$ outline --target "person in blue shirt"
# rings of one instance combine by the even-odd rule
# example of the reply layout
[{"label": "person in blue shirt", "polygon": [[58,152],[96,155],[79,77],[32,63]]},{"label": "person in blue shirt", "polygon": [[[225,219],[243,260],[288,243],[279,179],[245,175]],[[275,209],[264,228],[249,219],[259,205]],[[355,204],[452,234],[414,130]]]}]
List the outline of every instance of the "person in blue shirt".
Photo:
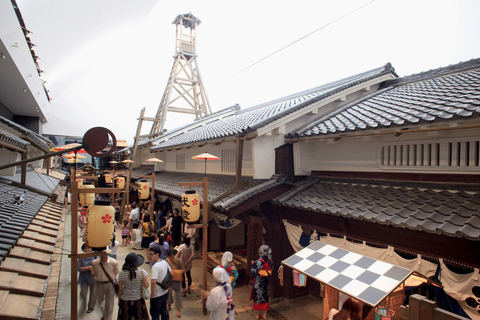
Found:
[{"label": "person in blue shirt", "polygon": [[[80,285],[80,307],[79,312],[82,316],[85,312],[90,313],[94,310],[96,302],[95,281],[94,277],[91,272],[91,266],[96,257],[80,258],[78,264],[79,277],[78,278],[78,285]],[[90,247],[85,243],[81,246],[82,251],[87,253],[92,251]],[[90,291],[90,295],[88,301],[88,309],[87,306],[87,295],[89,289]]]}]

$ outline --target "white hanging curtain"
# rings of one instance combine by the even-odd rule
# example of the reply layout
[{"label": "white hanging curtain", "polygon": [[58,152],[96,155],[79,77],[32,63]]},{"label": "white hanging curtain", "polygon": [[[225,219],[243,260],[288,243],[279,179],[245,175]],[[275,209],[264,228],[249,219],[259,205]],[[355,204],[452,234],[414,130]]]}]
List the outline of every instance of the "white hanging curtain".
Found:
[{"label": "white hanging curtain", "polygon": [[217,213],[213,213],[212,216],[215,223],[220,229],[227,230],[235,227],[241,223],[242,221],[238,219],[233,218],[229,218],[228,216]]}]

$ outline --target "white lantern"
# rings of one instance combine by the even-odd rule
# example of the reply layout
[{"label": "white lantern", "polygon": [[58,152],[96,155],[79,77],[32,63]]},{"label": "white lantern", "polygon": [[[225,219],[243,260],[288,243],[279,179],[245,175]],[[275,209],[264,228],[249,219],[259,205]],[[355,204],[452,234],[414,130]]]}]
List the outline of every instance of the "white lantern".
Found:
[{"label": "white lantern", "polygon": [[198,220],[200,216],[200,198],[198,194],[196,194],[194,190],[189,190],[183,195],[182,196],[182,215],[183,219],[187,222],[194,222]]},{"label": "white lantern", "polygon": [[[93,204],[95,200],[95,193],[80,193],[79,196],[82,207],[86,207],[92,205],[94,205]],[[95,188],[95,186],[90,184],[85,184],[78,187],[81,188]]]},{"label": "white lantern", "polygon": [[148,199],[150,191],[150,189],[149,182],[139,182],[138,185],[138,195],[139,199],[144,200]]},{"label": "white lantern", "polygon": [[109,202],[103,201],[95,201],[94,204],[88,207],[86,215],[86,238],[89,246],[95,251],[99,251],[103,250],[111,243],[112,235],[114,231],[114,213],[115,209],[111,206]]},{"label": "white lantern", "polygon": [[116,187],[122,189],[125,187],[125,178],[123,177],[117,177],[115,180],[116,183]]},{"label": "white lantern", "polygon": [[105,182],[105,183],[110,184],[112,183],[112,175],[110,173],[106,173],[104,174]]}]

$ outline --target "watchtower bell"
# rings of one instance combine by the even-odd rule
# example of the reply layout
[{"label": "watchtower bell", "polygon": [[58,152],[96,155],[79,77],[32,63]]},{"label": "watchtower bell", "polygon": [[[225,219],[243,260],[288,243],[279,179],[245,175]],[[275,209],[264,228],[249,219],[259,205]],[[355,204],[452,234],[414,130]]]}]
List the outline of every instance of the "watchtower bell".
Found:
[{"label": "watchtower bell", "polygon": [[199,71],[196,52],[197,38],[196,32],[201,21],[190,13],[178,15],[172,23],[176,25],[176,47],[173,66],[164,92],[150,134],[152,136],[156,136],[163,133],[167,112],[174,112],[195,115],[196,120],[204,117],[212,113],[203,83]]}]

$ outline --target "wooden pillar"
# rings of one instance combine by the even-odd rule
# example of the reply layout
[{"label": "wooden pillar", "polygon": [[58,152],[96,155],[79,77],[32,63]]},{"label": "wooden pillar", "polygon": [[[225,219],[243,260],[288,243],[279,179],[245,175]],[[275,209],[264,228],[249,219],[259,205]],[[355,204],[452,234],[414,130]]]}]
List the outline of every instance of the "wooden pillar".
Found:
[{"label": "wooden pillar", "polygon": [[152,181],[151,191],[150,198],[150,212],[152,219],[153,217],[153,211],[155,199],[155,172],[153,172],[152,175],[151,179]]},{"label": "wooden pillar", "polygon": [[[28,163],[22,163],[21,166],[21,184],[24,185],[26,184],[27,165],[27,164]],[[27,152],[22,152],[21,155],[22,160],[26,160],[27,158]]]},{"label": "wooden pillar", "polygon": [[236,180],[236,186],[240,185],[241,181],[243,154],[244,140],[237,136],[236,141],[236,160],[235,164]]},{"label": "wooden pillar", "polygon": [[[259,248],[262,244],[262,232],[263,224],[262,220],[257,217],[253,215],[249,215],[248,227],[247,250],[247,272],[251,269],[252,265],[251,261],[253,261],[259,258],[258,251]],[[246,284],[247,282],[249,277],[246,277]],[[246,273],[249,274],[249,272]]]},{"label": "wooden pillar", "polygon": [[75,176],[71,176],[71,198],[72,198],[70,206],[71,220],[71,319],[76,320],[77,318],[77,304],[78,298],[77,289],[77,272],[78,262],[77,258],[78,250],[78,189],[78,183]]},{"label": "wooden pillar", "polygon": [[[208,193],[208,181],[207,177],[203,177],[203,230],[202,255],[203,261],[202,259],[203,272],[202,277],[203,289],[207,291],[207,270],[208,238],[208,226],[209,216]],[[206,298],[202,294],[202,307],[203,315],[207,315],[206,302]]]}]

